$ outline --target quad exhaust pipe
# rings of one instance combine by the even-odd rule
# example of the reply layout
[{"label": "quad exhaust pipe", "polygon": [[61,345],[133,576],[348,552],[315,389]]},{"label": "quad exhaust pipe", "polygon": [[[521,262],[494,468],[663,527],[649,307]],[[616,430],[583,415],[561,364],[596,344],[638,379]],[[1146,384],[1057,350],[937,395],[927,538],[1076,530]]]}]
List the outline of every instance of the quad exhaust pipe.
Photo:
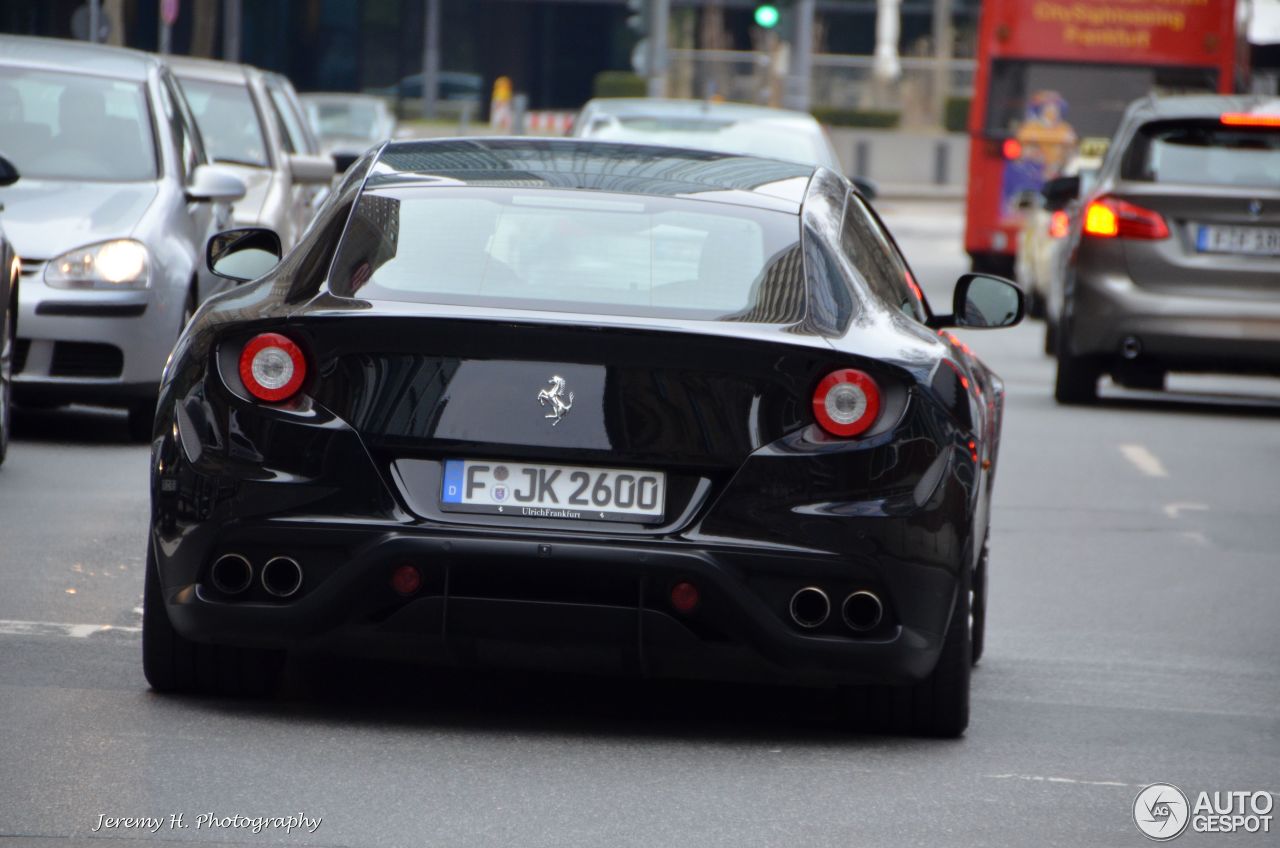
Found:
[{"label": "quad exhaust pipe", "polygon": [[871,592],[864,590],[859,590],[847,596],[842,605],[842,618],[847,627],[858,632],[864,632],[874,629],[883,620],[883,605],[878,596]]},{"label": "quad exhaust pipe", "polygon": [[227,553],[218,558],[213,564],[210,570],[210,579],[213,586],[220,592],[227,595],[234,595],[242,593],[251,585],[253,578],[253,569],[251,564],[245,556],[237,553]]},{"label": "quad exhaust pipe", "polygon": [[276,556],[268,561],[263,567],[261,577],[263,588],[270,594],[276,597],[287,598],[295,594],[300,590],[303,580],[303,573],[300,564],[289,556]]},{"label": "quad exhaust pipe", "polygon": [[800,589],[792,596],[789,607],[791,618],[798,625],[806,629],[812,629],[820,626],[826,622],[829,617],[831,609],[830,601],[827,595],[822,589],[813,586],[809,586]]}]

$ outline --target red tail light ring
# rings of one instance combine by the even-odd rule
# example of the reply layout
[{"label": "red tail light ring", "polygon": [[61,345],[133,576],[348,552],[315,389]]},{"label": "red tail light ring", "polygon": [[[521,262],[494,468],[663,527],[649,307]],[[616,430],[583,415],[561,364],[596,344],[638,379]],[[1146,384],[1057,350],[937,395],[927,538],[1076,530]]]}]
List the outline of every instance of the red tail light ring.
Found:
[{"label": "red tail light ring", "polygon": [[305,379],[307,370],[305,359],[300,348],[289,337],[276,333],[264,333],[253,338],[244,346],[239,363],[239,373],[245,388],[257,399],[268,402],[278,402],[288,399],[297,393]]},{"label": "red tail light ring", "polygon": [[842,369],[829,374],[819,383],[812,400],[815,418],[822,429],[834,436],[845,437],[857,436],[869,429],[876,420],[880,407],[880,391],[874,379],[864,372],[852,369]]}]

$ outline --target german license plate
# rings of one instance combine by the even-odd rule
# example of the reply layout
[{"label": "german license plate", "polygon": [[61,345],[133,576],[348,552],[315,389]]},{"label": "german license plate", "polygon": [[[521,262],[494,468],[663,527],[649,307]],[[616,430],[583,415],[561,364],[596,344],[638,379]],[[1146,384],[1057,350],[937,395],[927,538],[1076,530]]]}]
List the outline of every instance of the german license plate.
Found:
[{"label": "german license plate", "polygon": [[1280,256],[1280,228],[1233,226],[1199,226],[1196,246],[1198,252],[1211,253],[1225,253],[1272,256]]},{"label": "german license plate", "polygon": [[665,501],[665,474],[661,472],[606,468],[475,460],[446,460],[441,495],[441,509],[448,511],[498,514],[538,518],[657,523],[663,520]]}]

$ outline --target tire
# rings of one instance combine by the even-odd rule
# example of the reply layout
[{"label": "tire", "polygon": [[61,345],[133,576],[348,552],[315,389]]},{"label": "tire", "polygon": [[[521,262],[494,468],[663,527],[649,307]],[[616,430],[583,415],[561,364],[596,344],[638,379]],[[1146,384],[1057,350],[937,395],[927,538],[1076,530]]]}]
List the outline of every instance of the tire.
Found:
[{"label": "tire", "polygon": [[1098,395],[1098,382],[1103,369],[1100,361],[1094,357],[1076,356],[1069,351],[1069,342],[1070,332],[1069,325],[1060,325],[1055,335],[1055,349],[1057,361],[1054,395],[1057,402],[1066,405],[1089,405],[1097,402]]},{"label": "tire", "polygon": [[987,609],[988,564],[988,548],[984,545],[978,565],[974,572],[970,598],[971,602],[970,616],[971,620],[971,660],[973,665],[977,665],[983,654],[985,643],[985,624]]},{"label": "tire", "polygon": [[1043,353],[1049,356],[1055,356],[1057,352],[1056,343],[1057,328],[1055,323],[1046,315],[1045,320],[1044,345]]},{"label": "tire", "polygon": [[164,605],[154,554],[148,546],[144,592],[142,636],[143,671],[152,689],[161,692],[254,697],[268,694],[275,688],[284,659],[283,653],[238,647],[197,643],[182,636],[172,625]]},{"label": "tire", "polygon": [[16,302],[8,312],[8,320],[3,337],[0,341],[0,465],[5,461],[12,430],[12,372],[14,352],[16,341]]},{"label": "tire", "polygon": [[871,686],[851,688],[847,692],[850,719],[893,732],[939,738],[957,738],[963,735],[969,723],[970,685],[973,660],[970,620],[970,595],[971,575],[966,573],[961,581],[940,656],[932,673],[924,681],[908,686]]}]

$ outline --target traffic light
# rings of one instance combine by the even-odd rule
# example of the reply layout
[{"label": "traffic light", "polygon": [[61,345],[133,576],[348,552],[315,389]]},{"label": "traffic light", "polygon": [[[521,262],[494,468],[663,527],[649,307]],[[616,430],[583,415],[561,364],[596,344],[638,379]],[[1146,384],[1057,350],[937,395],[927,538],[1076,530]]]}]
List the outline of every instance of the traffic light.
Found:
[{"label": "traffic light", "polygon": [[629,13],[626,22],[628,27],[635,32],[642,38],[648,36],[651,26],[651,5],[649,0],[627,0],[627,6]]},{"label": "traffic light", "polygon": [[754,20],[757,25],[765,29],[773,29],[778,23],[781,16],[778,7],[772,4],[759,4],[754,11]]},{"label": "traffic light", "polygon": [[629,13],[626,22],[628,27],[637,34],[638,40],[632,49],[631,58],[632,67],[636,74],[643,76],[648,76],[650,68],[650,55],[651,48],[649,43],[652,27],[652,5],[651,0],[627,0],[627,6]]}]

